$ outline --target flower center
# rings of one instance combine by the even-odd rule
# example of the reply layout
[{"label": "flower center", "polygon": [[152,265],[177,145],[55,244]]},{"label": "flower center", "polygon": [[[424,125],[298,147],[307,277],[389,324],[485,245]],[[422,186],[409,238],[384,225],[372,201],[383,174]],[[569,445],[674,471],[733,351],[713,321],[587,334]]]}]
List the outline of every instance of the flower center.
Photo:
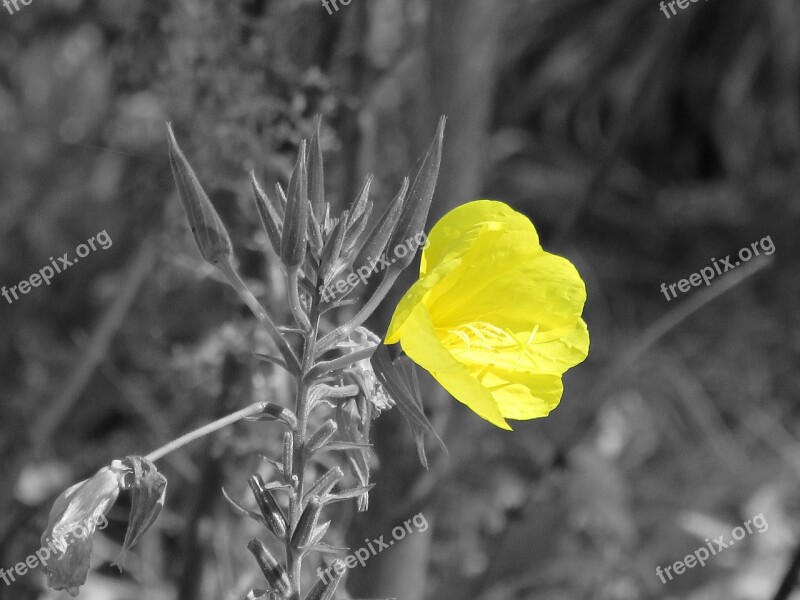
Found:
[{"label": "flower center", "polygon": [[448,347],[453,355],[456,355],[473,350],[486,350],[499,353],[509,352],[518,354],[512,369],[516,369],[529,352],[530,347],[533,343],[539,328],[538,324],[534,326],[528,337],[524,341],[508,329],[502,329],[490,323],[477,321],[446,330],[446,335],[443,340],[444,345]]}]

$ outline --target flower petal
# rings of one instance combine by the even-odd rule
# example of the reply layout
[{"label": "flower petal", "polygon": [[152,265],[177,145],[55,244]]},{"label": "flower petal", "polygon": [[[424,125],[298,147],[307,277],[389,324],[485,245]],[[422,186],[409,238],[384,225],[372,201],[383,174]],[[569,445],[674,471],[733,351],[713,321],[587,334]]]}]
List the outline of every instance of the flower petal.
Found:
[{"label": "flower petal", "polygon": [[442,344],[436,335],[429,315],[424,305],[418,304],[406,322],[406,326],[413,334],[401,338],[401,344],[406,354],[415,362],[430,372],[439,383],[459,401],[466,405],[484,419],[504,429],[510,429],[491,394],[469,371],[465,366],[458,362]]},{"label": "flower petal", "polygon": [[490,252],[482,253],[468,264],[468,271],[461,272],[457,282],[433,299],[430,309],[434,323],[440,328],[454,328],[469,322],[489,322],[501,328],[516,332],[530,331],[537,326],[539,341],[547,341],[559,338],[574,327],[581,315],[586,298],[585,286],[574,266],[564,258],[543,251],[533,256],[526,249],[526,242],[514,233],[501,237]]},{"label": "flower petal", "polygon": [[[485,347],[472,331],[479,328],[475,325],[455,331],[464,338],[458,338],[453,334],[445,340],[445,344],[456,359],[471,368],[489,364],[502,369],[535,373],[561,375],[569,369],[583,361],[589,353],[589,336],[585,322],[580,318],[575,326],[557,339],[542,341],[537,330],[514,333],[497,330],[504,335],[505,339],[489,347]],[[461,342],[458,348],[452,345]]]},{"label": "flower petal", "polygon": [[490,200],[477,200],[460,206],[449,212],[436,223],[428,237],[428,243],[423,252],[420,271],[422,276],[444,261],[448,256],[463,255],[474,242],[481,231],[485,229],[501,229],[511,232],[520,232],[528,235],[531,243],[531,249],[541,249],[535,228],[528,218],[504,203]]},{"label": "flower petal", "polygon": [[486,372],[481,378],[481,383],[489,389],[503,416],[508,419],[523,420],[545,417],[559,404],[563,391],[561,377],[557,375],[532,373],[498,369],[493,369]]}]

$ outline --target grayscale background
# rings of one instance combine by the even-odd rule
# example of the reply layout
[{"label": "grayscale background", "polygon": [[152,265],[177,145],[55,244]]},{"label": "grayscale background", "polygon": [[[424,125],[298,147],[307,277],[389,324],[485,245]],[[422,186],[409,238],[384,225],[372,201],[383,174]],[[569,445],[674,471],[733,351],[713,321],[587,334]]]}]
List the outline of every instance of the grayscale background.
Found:
[{"label": "grayscale background", "polygon": [[[477,198],[501,199],[531,217],[546,249],[571,258],[588,284],[589,360],[565,374],[562,404],[548,419],[517,423],[513,434],[496,429],[426,383],[432,421],[448,445],[450,455],[432,454],[430,472],[420,470],[408,426],[391,411],[377,421],[375,489],[368,514],[341,504],[331,539],[355,549],[418,512],[431,524],[347,575],[349,597],[409,600],[610,600],[685,599],[778,600],[793,598],[800,533],[800,326],[798,265],[800,202],[800,4],[794,0],[707,0],[665,14],[654,0],[355,0],[330,14],[318,0],[36,0],[0,8],[0,286],[11,287],[103,231],[112,241],[12,303],[0,297],[0,562],[6,570],[36,550],[54,496],[116,458],[143,453],[203,423],[263,397],[289,398],[286,377],[252,356],[264,337],[235,296],[199,257],[170,176],[164,123],[168,120],[234,238],[241,269],[280,321],[288,317],[276,259],[265,248],[246,180],[251,168],[266,182],[286,182],[299,141],[310,135],[313,116],[322,113],[328,196],[338,207],[354,196],[367,172],[375,173],[374,200],[385,204],[430,140],[440,113],[449,116],[442,169],[429,226],[450,208]],[[241,424],[173,455],[161,466],[169,481],[165,512],[131,556],[124,574],[109,566],[122,542],[129,501],[122,497],[95,543],[96,565],[80,597],[89,600],[238,600],[262,578],[246,548],[254,526],[232,513],[219,488],[242,498],[258,452],[274,453],[278,443],[261,424]],[[768,236],[775,249],[668,301],[661,290]],[[655,574],[758,515],[769,525],[665,583]],[[0,590],[0,599],[54,599],[39,570]],[[372,327],[385,328],[392,302]],[[411,273],[395,292],[396,301],[413,279]]]}]

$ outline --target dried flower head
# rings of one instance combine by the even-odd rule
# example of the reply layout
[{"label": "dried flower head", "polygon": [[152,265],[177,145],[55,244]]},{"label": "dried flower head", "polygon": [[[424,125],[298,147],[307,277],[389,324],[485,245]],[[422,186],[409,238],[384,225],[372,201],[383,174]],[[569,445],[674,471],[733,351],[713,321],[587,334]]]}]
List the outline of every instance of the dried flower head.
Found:
[{"label": "dried flower head", "polygon": [[123,547],[117,562],[121,564],[124,555],[154,523],[162,507],[166,488],[166,480],[149,460],[135,455],[122,460],[115,460],[108,466],[102,468],[94,476],[69,488],[56,499],[49,516],[48,525],[41,538],[43,546],[53,545],[61,552],[54,560],[50,560],[45,566],[49,586],[56,590],[65,590],[73,596],[77,596],[88,575],[94,535],[98,525],[116,501],[120,491],[130,489],[133,493],[131,513]]},{"label": "dried flower head", "polygon": [[[387,410],[396,405],[377,378],[369,357],[356,362],[348,369],[355,377],[368,401],[373,405],[372,418],[377,417],[381,411]],[[353,351],[362,349],[377,348],[381,341],[379,337],[365,327],[359,326],[344,340],[340,342],[337,347]]]}]

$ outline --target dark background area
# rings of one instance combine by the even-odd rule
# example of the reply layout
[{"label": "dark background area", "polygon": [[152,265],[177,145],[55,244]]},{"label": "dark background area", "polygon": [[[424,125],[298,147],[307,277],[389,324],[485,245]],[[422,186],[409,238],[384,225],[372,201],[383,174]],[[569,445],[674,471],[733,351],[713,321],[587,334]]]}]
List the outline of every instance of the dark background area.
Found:
[{"label": "dark background area", "polygon": [[[376,173],[373,198],[384,205],[424,149],[440,113],[449,116],[442,170],[429,224],[456,205],[481,197],[503,200],[532,218],[545,249],[571,258],[588,284],[586,319],[593,340],[589,360],[566,374],[563,403],[545,420],[516,423],[514,433],[498,431],[428,384],[431,418],[450,448],[421,472],[408,428],[392,411],[377,422],[376,486],[368,514],[340,504],[330,539],[355,549],[420,511],[431,525],[349,573],[345,586],[354,598],[485,600],[773,599],[800,540],[800,460],[798,271],[800,202],[800,4],[793,0],[710,0],[690,5],[668,20],[653,0],[355,0],[330,16],[318,0],[35,0],[13,15],[0,6],[0,285],[13,286],[102,230],[114,241],[14,303],[0,299],[0,562],[6,570],[36,550],[54,496],[115,458],[146,452],[196,426],[259,399],[290,400],[285,376],[252,355],[268,346],[264,334],[195,248],[169,170],[164,122],[170,122],[234,239],[242,272],[279,321],[287,322],[285,289],[252,205],[246,173],[285,184],[301,139],[310,136],[314,114],[322,114],[328,197],[338,207],[356,194],[366,173]],[[110,567],[125,534],[126,500],[119,501],[95,546],[98,564],[80,595],[90,600],[241,599],[262,577],[244,547],[255,530],[230,510],[219,489],[242,499],[259,453],[274,455],[280,443],[275,428],[243,423],[172,455],[160,466],[170,480],[166,509],[120,573]],[[777,249],[770,259],[759,258],[668,303],[660,289],[768,235]],[[770,529],[757,533],[664,585],[654,573],[761,513]],[[0,590],[0,599],[54,598],[38,572]]]}]

